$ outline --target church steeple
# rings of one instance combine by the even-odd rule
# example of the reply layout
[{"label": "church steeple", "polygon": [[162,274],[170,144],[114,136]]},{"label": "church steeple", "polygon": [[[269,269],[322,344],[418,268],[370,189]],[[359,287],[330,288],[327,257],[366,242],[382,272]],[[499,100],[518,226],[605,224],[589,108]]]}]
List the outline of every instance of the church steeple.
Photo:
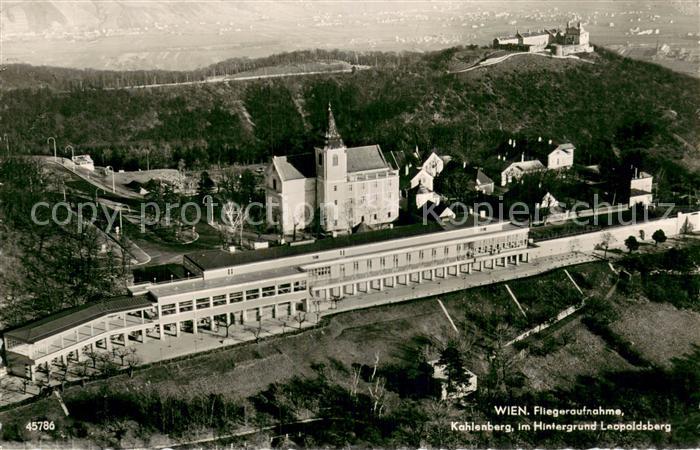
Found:
[{"label": "church steeple", "polygon": [[337,128],[331,106],[329,101],[328,108],[328,127],[325,136],[325,148],[341,148],[345,146],[340,135]]}]

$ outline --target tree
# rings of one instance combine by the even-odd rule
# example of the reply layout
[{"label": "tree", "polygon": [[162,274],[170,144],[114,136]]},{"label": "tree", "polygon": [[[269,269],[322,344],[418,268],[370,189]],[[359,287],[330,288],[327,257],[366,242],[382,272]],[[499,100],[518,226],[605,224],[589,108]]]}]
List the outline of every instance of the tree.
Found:
[{"label": "tree", "polygon": [[215,184],[213,180],[207,171],[203,171],[200,175],[200,178],[198,182],[198,187],[197,192],[201,202],[203,200],[204,196],[213,194],[215,190]]},{"label": "tree", "polygon": [[683,235],[687,235],[692,233],[694,229],[693,225],[690,223],[688,218],[686,216],[686,218],[683,225],[680,230],[680,234]]},{"label": "tree", "polygon": [[294,321],[298,323],[299,330],[300,329],[302,328],[302,324],[307,321],[307,316],[305,312],[301,311],[300,311],[295,315],[293,317]]},{"label": "tree", "polygon": [[255,196],[256,192],[257,184],[255,176],[251,170],[247,169],[240,175],[239,187],[240,201],[243,206],[255,200]]},{"label": "tree", "polygon": [[141,359],[137,353],[135,348],[131,347],[129,351],[124,360],[124,363],[127,365],[129,377],[132,379],[135,368],[141,363]]},{"label": "tree", "polygon": [[92,368],[95,369],[97,364],[97,362],[100,356],[100,352],[96,350],[96,348],[92,344],[85,353],[85,355],[91,362]]},{"label": "tree", "polygon": [[246,327],[245,330],[249,332],[253,335],[254,338],[256,343],[260,342],[260,337],[263,330],[262,327],[262,322],[258,321],[256,326],[254,326]]},{"label": "tree", "polygon": [[604,251],[604,257],[608,256],[607,255],[607,252],[611,244],[615,241],[615,237],[609,232],[605,232],[602,236],[601,241],[601,246],[603,247]]},{"label": "tree", "polygon": [[640,245],[635,236],[630,235],[624,242],[625,245],[628,249],[630,253],[637,250],[640,246]]},{"label": "tree", "polygon": [[444,365],[448,380],[447,390],[450,392],[455,392],[459,386],[469,381],[469,377],[466,372],[465,363],[461,353],[454,342],[450,342],[446,348],[442,351],[438,360],[438,364]]},{"label": "tree", "polygon": [[[125,347],[118,347],[114,348],[113,353],[116,358],[118,358],[121,366],[124,366],[125,359],[129,354],[133,353],[132,348],[133,350],[133,347],[129,347],[123,346]],[[128,341],[128,336],[126,338]]]},{"label": "tree", "polygon": [[655,242],[656,246],[657,245],[666,241],[667,239],[666,235],[662,229],[658,229],[652,234],[652,238]]}]

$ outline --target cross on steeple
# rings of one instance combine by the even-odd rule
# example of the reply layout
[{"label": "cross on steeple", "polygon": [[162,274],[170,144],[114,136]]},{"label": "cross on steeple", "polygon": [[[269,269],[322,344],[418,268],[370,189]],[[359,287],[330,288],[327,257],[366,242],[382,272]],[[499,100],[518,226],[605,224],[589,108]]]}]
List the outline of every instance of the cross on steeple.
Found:
[{"label": "cross on steeple", "polygon": [[335,121],[330,102],[329,101],[328,108],[328,126],[327,130],[325,134],[325,142],[326,148],[339,148],[344,146],[342,139],[337,129]]}]

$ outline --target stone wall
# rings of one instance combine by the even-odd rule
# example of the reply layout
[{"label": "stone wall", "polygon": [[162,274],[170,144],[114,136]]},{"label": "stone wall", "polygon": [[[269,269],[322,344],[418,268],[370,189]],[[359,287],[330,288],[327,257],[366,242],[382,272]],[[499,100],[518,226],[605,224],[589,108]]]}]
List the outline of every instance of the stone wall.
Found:
[{"label": "stone wall", "polygon": [[667,237],[678,236],[687,218],[694,231],[700,230],[700,211],[686,214],[679,212],[677,216],[664,219],[652,220],[647,222],[608,228],[600,231],[555,239],[540,241],[535,243],[536,247],[530,253],[531,260],[542,257],[568,253],[573,251],[588,252],[594,251],[596,246],[602,243],[605,234],[609,233],[612,237],[609,248],[623,248],[625,239],[631,235],[640,240],[640,231],[644,232],[646,240],[650,240],[653,233],[657,230],[662,229]]}]

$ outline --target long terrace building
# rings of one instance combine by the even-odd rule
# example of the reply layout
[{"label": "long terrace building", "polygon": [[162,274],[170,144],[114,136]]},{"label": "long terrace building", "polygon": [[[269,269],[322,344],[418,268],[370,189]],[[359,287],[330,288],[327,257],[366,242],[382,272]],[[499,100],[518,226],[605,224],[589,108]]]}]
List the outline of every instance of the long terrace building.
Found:
[{"label": "long terrace building", "polygon": [[170,339],[185,333],[212,332],[268,319],[282,318],[299,314],[322,314],[344,299],[353,297],[361,301],[363,295],[418,283],[434,283],[447,277],[466,277],[474,271],[490,271],[528,261],[528,229],[501,220],[485,223],[471,223],[458,227],[435,224],[403,227],[322,240],[308,245],[275,247],[251,252],[202,251],[186,255],[182,263],[191,274],[190,278],[164,283],[149,283],[130,287],[132,296],[69,310],[4,333],[6,360],[10,373],[34,379],[37,368],[79,360],[97,348],[107,350],[116,345],[134,345],[149,339]]}]

